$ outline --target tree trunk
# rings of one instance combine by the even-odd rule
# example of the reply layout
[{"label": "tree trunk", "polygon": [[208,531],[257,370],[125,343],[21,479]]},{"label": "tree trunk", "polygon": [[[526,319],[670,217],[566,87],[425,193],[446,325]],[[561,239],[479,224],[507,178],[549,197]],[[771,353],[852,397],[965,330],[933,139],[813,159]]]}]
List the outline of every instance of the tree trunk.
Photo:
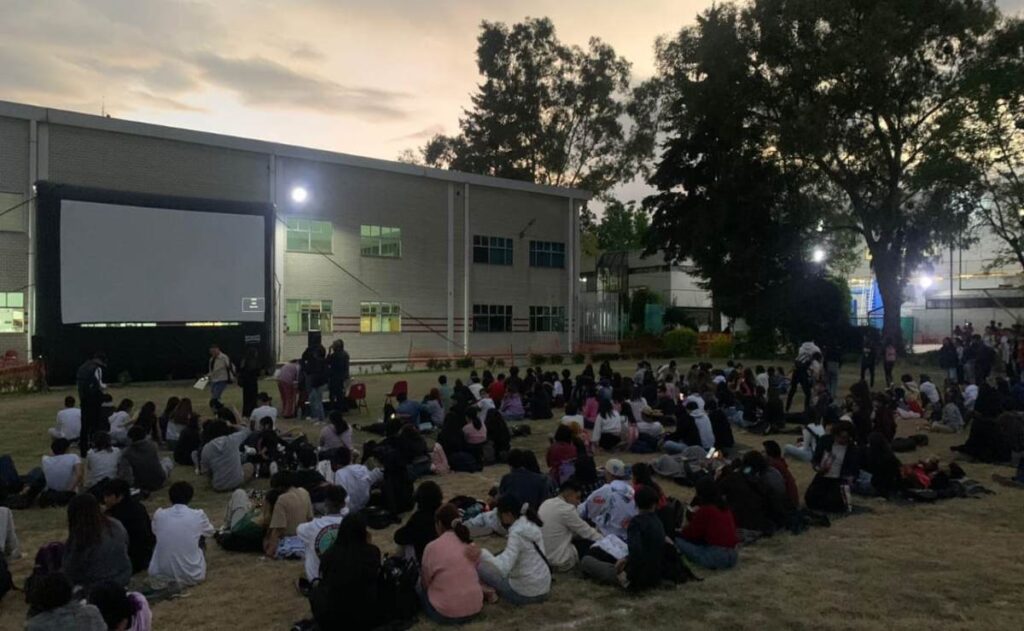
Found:
[{"label": "tree trunk", "polygon": [[902,338],[901,317],[901,308],[903,300],[903,284],[900,275],[900,263],[897,256],[887,251],[872,256],[873,267],[884,310],[882,337],[892,343],[901,355],[905,352],[904,342]]}]

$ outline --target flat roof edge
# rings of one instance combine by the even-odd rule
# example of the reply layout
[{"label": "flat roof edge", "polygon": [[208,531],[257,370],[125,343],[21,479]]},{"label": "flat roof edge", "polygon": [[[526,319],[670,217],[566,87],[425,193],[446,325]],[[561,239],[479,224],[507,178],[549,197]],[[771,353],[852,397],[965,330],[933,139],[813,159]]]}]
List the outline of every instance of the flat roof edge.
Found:
[{"label": "flat roof edge", "polygon": [[0,116],[106,131],[165,139],[298,159],[302,159],[409,175],[451,182],[585,200],[592,199],[593,193],[582,189],[542,185],[529,182],[442,169],[280,143],[107,117],[0,100]]}]

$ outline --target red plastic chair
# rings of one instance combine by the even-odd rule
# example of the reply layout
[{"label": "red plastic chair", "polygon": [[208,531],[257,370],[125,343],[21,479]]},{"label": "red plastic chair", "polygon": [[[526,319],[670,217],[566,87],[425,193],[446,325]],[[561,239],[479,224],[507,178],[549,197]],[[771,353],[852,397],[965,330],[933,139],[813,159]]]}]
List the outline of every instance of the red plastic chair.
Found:
[{"label": "red plastic chair", "polygon": [[364,409],[368,412],[366,385],[360,382],[351,384],[348,396],[349,399],[355,401],[357,410]]},{"label": "red plastic chair", "polygon": [[399,381],[394,383],[390,393],[387,394],[385,400],[385,404],[393,404],[392,399],[397,397],[400,394],[408,394],[408,381]]}]

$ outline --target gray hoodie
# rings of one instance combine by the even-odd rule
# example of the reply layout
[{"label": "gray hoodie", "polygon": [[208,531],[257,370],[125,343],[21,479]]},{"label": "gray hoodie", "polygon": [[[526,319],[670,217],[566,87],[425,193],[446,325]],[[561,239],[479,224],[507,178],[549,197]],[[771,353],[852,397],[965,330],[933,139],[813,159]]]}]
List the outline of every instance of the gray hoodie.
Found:
[{"label": "gray hoodie", "polygon": [[73,601],[61,607],[40,613],[28,619],[25,626],[26,631],[107,631],[107,626],[98,609],[94,605]]},{"label": "gray hoodie", "polygon": [[219,437],[209,442],[203,447],[200,460],[201,470],[204,475],[210,475],[212,486],[215,491],[231,491],[241,486],[244,481],[244,477],[240,452],[240,448],[250,433],[249,429],[242,428],[232,434]]}]

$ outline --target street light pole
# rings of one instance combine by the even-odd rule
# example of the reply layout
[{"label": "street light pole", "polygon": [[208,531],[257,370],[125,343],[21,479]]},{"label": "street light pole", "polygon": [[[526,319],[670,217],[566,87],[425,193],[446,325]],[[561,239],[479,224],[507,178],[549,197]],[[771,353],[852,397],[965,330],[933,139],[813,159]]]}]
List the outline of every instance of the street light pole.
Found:
[{"label": "street light pole", "polygon": [[950,250],[949,273],[949,306],[950,328],[950,336],[952,337],[955,329],[954,310],[954,295],[953,297],[954,285],[953,277],[954,271],[954,243],[951,239]]}]

